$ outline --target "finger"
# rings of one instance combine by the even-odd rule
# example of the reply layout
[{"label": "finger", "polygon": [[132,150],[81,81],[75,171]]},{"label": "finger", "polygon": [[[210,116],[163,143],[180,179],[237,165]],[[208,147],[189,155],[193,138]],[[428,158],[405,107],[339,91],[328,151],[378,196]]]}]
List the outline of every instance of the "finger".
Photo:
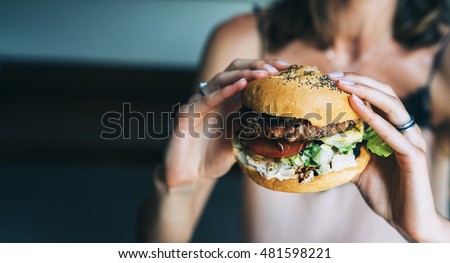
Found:
[{"label": "finger", "polygon": [[394,149],[394,151],[400,154],[405,155],[409,154],[415,150],[415,148],[411,142],[390,123],[386,120],[370,109],[365,105],[361,99],[354,95],[353,94],[349,100],[352,107],[358,115],[365,120],[379,135],[386,143]]},{"label": "finger", "polygon": [[386,114],[387,119],[393,124],[397,126],[401,126],[410,121],[411,118],[409,114],[398,97],[390,95],[384,92],[366,85],[362,84],[354,84],[340,80],[337,81],[337,86],[343,90],[352,94],[354,94],[358,97],[368,102]]},{"label": "finger", "polygon": [[344,72],[346,73],[342,73],[342,75],[336,75],[340,77],[333,77],[333,75],[332,74],[332,78],[336,80],[343,79],[353,81],[353,82],[362,84],[376,89],[388,94],[392,96],[396,96],[395,92],[393,91],[392,87],[369,77],[361,75],[356,73],[350,72]]},{"label": "finger", "polygon": [[277,74],[279,70],[287,69],[290,65],[287,61],[271,59],[267,60],[242,59],[236,59],[230,64],[226,70],[226,71],[237,70],[241,70],[248,69],[255,70],[257,69],[264,70],[268,71],[271,75]]},{"label": "finger", "polygon": [[422,134],[420,127],[417,125],[415,125],[412,129],[401,133],[407,138],[407,139],[424,152],[426,153],[427,151],[427,145],[425,140]]},{"label": "finger", "polygon": [[[425,152],[426,152],[426,143],[421,131],[418,125],[415,125],[413,128],[407,131],[402,131],[401,133],[413,144],[417,147]],[[369,109],[369,110],[373,112],[373,110],[369,103],[364,105]]]},{"label": "finger", "polygon": [[243,78],[247,79],[249,81],[256,79],[267,77],[268,75],[267,71],[261,70],[234,70],[232,71],[225,71],[218,74],[214,78],[209,81],[207,85],[204,89],[205,93],[208,94],[212,93],[215,91],[232,84],[239,80]]},{"label": "finger", "polygon": [[226,102],[230,98],[237,94],[241,91],[246,87],[248,83],[247,79],[243,78],[234,83],[223,88],[215,91],[203,97],[200,97],[195,103],[196,110],[201,114],[206,112]]},{"label": "finger", "polygon": [[247,81],[251,81],[251,80],[263,78],[268,76],[268,72],[263,70],[235,70],[233,71],[227,71],[220,73],[213,78],[213,80],[217,82],[217,83],[220,87],[224,87],[233,83],[243,78],[247,79]]},{"label": "finger", "polygon": [[[407,111],[398,97],[387,94],[381,91],[361,84],[349,85],[344,84],[343,86],[341,81],[337,81],[338,87],[339,87],[348,92],[354,94],[358,97],[365,100],[383,112],[386,116],[387,120],[391,123],[396,126],[401,126],[410,121],[411,117]],[[406,138],[416,146],[422,149],[426,149],[426,144],[421,133],[419,128],[415,127],[414,129],[411,129],[403,133]]]}]

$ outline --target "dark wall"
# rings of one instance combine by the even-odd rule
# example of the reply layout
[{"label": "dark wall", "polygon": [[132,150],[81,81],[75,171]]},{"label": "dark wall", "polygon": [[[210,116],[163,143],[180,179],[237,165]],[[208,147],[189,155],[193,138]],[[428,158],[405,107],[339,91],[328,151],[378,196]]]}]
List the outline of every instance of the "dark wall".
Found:
[{"label": "dark wall", "polygon": [[[131,139],[106,140],[99,138],[103,128],[101,121],[102,115],[110,111],[123,112],[123,103],[130,103],[132,111],[143,113],[155,112],[155,129],[160,131],[160,113],[172,111],[172,106],[185,101],[190,96],[195,78],[195,71],[190,69],[139,67],[108,65],[73,64],[39,61],[25,61],[12,60],[3,62],[0,68],[0,214],[0,242],[137,242],[136,225],[140,203],[149,194],[153,167],[161,160],[166,139],[137,139],[137,120],[131,119]],[[193,240],[198,242],[217,241],[239,241],[239,195],[230,196],[229,191],[240,192],[240,181],[238,176],[232,174],[219,181]]]},{"label": "dark wall", "polygon": [[[122,103],[129,103],[132,111],[155,113],[155,123],[159,125],[161,112],[171,111],[173,105],[186,100],[192,91],[195,75],[194,70],[174,69],[140,68],[98,65],[69,65],[49,63],[7,61],[2,64],[0,83],[2,89],[0,118],[7,124],[0,131],[0,145],[8,152],[2,151],[2,158],[12,159],[61,158],[71,160],[79,160],[100,159],[105,156],[109,162],[113,157],[123,161],[124,155],[130,158],[129,152],[136,153],[140,151],[146,155],[159,156],[165,140],[137,140],[137,120],[131,120],[132,128],[131,140],[104,140],[99,137],[103,128],[101,120],[103,114],[110,111],[122,112]],[[142,162],[142,154],[132,157]]]}]

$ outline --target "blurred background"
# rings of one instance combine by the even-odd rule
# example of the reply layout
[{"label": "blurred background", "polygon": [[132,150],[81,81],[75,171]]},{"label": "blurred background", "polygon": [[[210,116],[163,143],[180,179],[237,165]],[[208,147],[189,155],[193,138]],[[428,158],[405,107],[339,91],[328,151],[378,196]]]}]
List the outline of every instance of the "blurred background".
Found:
[{"label": "blurred background", "polygon": [[[165,140],[133,139],[104,140],[100,138],[102,128],[101,117],[108,111],[122,112],[122,104],[129,102],[133,111],[158,113],[171,110],[173,105],[185,101],[193,89],[202,49],[211,31],[221,22],[241,13],[251,12],[255,3],[265,7],[271,0],[199,0],[195,1],[113,0],[0,0],[0,242],[137,242],[136,223],[140,204],[150,192],[150,184],[153,168],[161,159]],[[238,174],[232,170],[231,175],[220,180],[208,204],[193,242],[239,242],[240,212],[240,182]],[[160,119],[156,119],[155,130],[161,126]]]}]

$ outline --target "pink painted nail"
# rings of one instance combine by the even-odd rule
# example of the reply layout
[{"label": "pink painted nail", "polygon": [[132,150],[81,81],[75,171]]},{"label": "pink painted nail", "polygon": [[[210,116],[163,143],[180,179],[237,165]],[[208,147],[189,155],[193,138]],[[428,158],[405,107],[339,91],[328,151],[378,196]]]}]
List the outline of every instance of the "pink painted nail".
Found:
[{"label": "pink painted nail", "polygon": [[355,101],[356,102],[361,105],[365,105],[363,101],[357,96],[354,94],[352,94],[352,97]]},{"label": "pink painted nail", "polygon": [[342,72],[332,72],[328,74],[330,76],[328,77],[335,78],[340,78],[344,77],[344,73]]},{"label": "pink painted nail", "polygon": [[276,60],[276,63],[284,66],[290,66],[291,64],[283,60]]},{"label": "pink painted nail", "polygon": [[277,73],[278,71],[276,68],[269,64],[266,64],[263,66],[268,72],[273,73]]},{"label": "pink painted nail", "polygon": [[345,79],[339,79],[339,82],[342,84],[347,85],[351,85],[349,86],[355,85],[355,82],[351,80]]}]

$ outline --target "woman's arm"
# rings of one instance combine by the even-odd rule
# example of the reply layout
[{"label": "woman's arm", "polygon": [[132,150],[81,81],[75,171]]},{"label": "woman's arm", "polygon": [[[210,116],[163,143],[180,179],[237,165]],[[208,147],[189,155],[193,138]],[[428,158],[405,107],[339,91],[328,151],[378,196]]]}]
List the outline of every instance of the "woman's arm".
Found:
[{"label": "woman's arm", "polygon": [[433,134],[435,139],[432,141],[431,164],[431,174],[430,178],[432,185],[433,193],[438,211],[448,218],[450,215],[449,207],[450,179],[450,125],[450,107],[448,103],[448,98],[450,98],[450,48],[448,43],[447,46],[434,81],[432,87],[431,100],[435,106],[433,108],[433,120],[436,125]]},{"label": "woman's arm", "polygon": [[[146,201],[142,207],[140,225],[140,232],[142,241],[161,242],[185,242],[189,241],[203,209],[217,178],[226,173],[231,167],[234,162],[230,140],[222,137],[214,139],[203,136],[196,138],[190,137],[189,129],[193,129],[198,132],[202,131],[203,120],[199,118],[190,128],[188,121],[180,119],[176,125],[179,131],[184,131],[185,137],[172,136],[169,143],[163,163],[155,171],[153,193]],[[256,32],[256,26],[252,17],[244,16],[235,19],[221,26],[214,32],[204,55],[199,76],[200,81],[209,80],[206,89],[207,95],[203,97],[199,94],[195,94],[190,98],[189,103],[195,105],[196,112],[203,116],[209,112],[218,113],[225,117],[231,112],[236,111],[241,107],[240,98],[240,92],[247,84],[251,80],[277,74],[277,69],[283,69],[288,67],[287,63],[277,61],[249,60],[233,60],[237,58],[255,58],[258,53],[258,36]],[[266,67],[269,63],[275,71],[269,72]],[[180,112],[189,105],[185,104],[180,108]]]},{"label": "woman's arm", "polygon": [[188,242],[192,235],[196,224],[199,218],[210,193],[216,180],[209,180],[204,182],[192,183],[173,187],[169,187],[166,183],[163,166],[160,164],[154,169],[152,194],[147,198],[142,206],[139,225],[140,225],[140,239],[145,242]]},{"label": "woman's arm", "polygon": [[432,83],[431,92],[431,97],[433,117],[433,123],[438,126],[450,122],[450,107],[448,103],[448,99],[450,96],[450,43],[445,47],[445,51],[442,59]]}]

